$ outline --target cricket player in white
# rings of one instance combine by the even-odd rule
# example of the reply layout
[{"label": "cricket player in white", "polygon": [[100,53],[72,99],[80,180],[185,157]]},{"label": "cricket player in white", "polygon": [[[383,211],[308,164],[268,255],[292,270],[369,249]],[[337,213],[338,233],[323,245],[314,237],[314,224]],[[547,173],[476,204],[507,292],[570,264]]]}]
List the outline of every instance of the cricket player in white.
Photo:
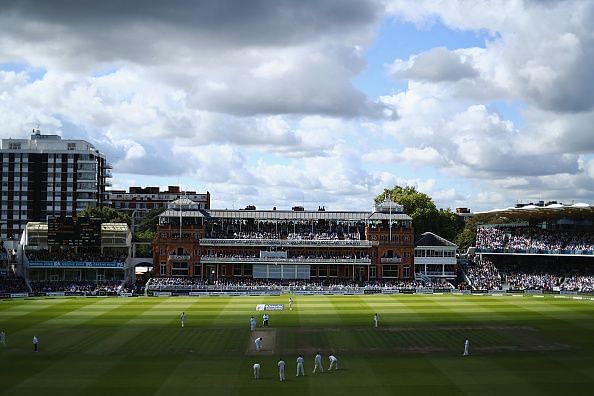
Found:
[{"label": "cricket player in white", "polygon": [[181,319],[181,327],[184,328],[184,326],[186,318],[185,312],[182,312],[180,319]]},{"label": "cricket player in white", "polygon": [[292,298],[289,298],[289,303],[290,311],[294,310],[293,309],[293,302]]},{"label": "cricket player in white", "polygon": [[3,330],[1,331],[0,332],[0,344],[5,345],[6,345],[6,334],[4,330]]},{"label": "cricket player in white", "polygon": [[469,354],[469,340],[470,339],[466,338],[464,344],[464,349],[463,356],[468,356]]},{"label": "cricket player in white", "polygon": [[34,352],[38,352],[38,338],[34,335],[33,339],[34,351]]},{"label": "cricket player in white", "polygon": [[304,376],[304,365],[303,367],[304,360],[301,354],[299,354],[297,360],[297,371],[296,376],[299,376],[301,373],[301,376]]},{"label": "cricket player in white", "polygon": [[328,371],[330,371],[334,368],[336,370],[338,370],[337,359],[334,355],[330,355],[329,357],[330,363],[330,367],[329,365]]},{"label": "cricket player in white", "polygon": [[323,372],[322,359],[322,357],[320,353],[318,351],[314,359],[314,366],[313,373],[319,372]]},{"label": "cricket player in white", "polygon": [[377,328],[379,324],[379,317],[377,313],[375,313],[374,318],[374,327],[376,327]]},{"label": "cricket player in white", "polygon": [[255,363],[253,366],[253,371],[254,379],[259,379],[260,377],[260,367],[261,367],[259,363]]},{"label": "cricket player in white", "polygon": [[283,359],[281,357],[278,363],[279,371],[279,377],[280,381],[285,381],[285,363]]},{"label": "cricket player in white", "polygon": [[250,329],[252,333],[255,329],[256,325],[256,321],[254,317],[252,316],[250,319]]},{"label": "cricket player in white", "polygon": [[269,316],[266,312],[263,316],[263,327],[268,327],[269,323]]},{"label": "cricket player in white", "polygon": [[255,342],[256,351],[260,351],[262,347],[262,342],[263,338],[261,337],[257,337],[259,338],[256,338],[254,342]]}]

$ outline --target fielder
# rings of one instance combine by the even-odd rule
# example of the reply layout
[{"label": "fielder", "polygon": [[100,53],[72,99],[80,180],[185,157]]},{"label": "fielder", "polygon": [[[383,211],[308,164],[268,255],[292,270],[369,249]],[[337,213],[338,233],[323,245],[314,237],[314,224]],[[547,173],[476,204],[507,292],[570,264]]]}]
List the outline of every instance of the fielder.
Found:
[{"label": "fielder", "polygon": [[253,371],[254,379],[259,379],[260,377],[260,367],[261,367],[259,363],[255,363],[253,366]]},{"label": "fielder", "polygon": [[34,352],[38,352],[38,339],[34,334],[33,340]]},{"label": "fielder", "polygon": [[301,354],[299,354],[297,360],[297,371],[296,376],[299,376],[301,373],[301,376],[304,376],[304,365],[303,367],[304,360]]},{"label": "fielder", "polygon": [[0,344],[5,345],[6,345],[6,334],[4,330],[3,330],[1,331],[0,332]]},{"label": "fielder", "polygon": [[464,344],[464,349],[463,356],[469,356],[469,340],[470,339],[466,338]]},{"label": "fielder", "polygon": [[376,329],[379,325],[379,317],[377,313],[375,313],[374,316],[374,326]]},{"label": "fielder", "polygon": [[330,363],[330,367],[329,365],[328,371],[330,371],[334,368],[336,370],[338,370],[337,359],[334,355],[330,355],[329,357]]},{"label": "fielder", "polygon": [[256,321],[254,317],[252,316],[250,319],[250,328],[251,332],[254,332],[256,325]]},{"label": "fielder", "polygon": [[323,373],[322,358],[321,354],[318,351],[314,359],[314,367],[313,371],[314,375],[318,371]]},{"label": "fielder", "polygon": [[180,319],[181,319],[181,328],[184,328],[186,317],[185,312],[182,312]]},{"label": "fielder", "polygon": [[293,301],[291,297],[289,299],[289,303],[290,311],[294,310],[293,309]]},{"label": "fielder", "polygon": [[280,381],[285,381],[285,363],[283,359],[281,357],[279,361],[278,360],[279,373],[279,377]]},{"label": "fielder", "polygon": [[255,342],[256,351],[259,352],[261,350],[262,346],[262,342],[263,338],[261,337],[259,337],[255,339],[254,344]]}]

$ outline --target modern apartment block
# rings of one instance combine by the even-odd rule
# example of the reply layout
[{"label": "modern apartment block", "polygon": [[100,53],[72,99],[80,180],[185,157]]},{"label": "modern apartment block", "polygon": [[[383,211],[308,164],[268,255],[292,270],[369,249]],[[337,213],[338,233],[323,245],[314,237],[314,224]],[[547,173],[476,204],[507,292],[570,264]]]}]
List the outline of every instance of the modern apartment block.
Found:
[{"label": "modern apartment block", "polygon": [[110,204],[114,209],[128,214],[132,220],[132,231],[135,232],[141,220],[150,210],[158,208],[166,208],[170,202],[182,196],[191,200],[199,206],[199,209],[210,209],[210,192],[198,193],[195,191],[182,191],[179,186],[168,186],[167,190],[162,190],[158,187],[142,187],[134,186],[129,188],[128,193],[124,190],[112,190],[108,191]]},{"label": "modern apartment block", "polygon": [[82,210],[87,206],[95,207],[109,204],[106,187],[111,185],[111,166],[107,163],[105,155],[101,153],[90,143],[83,140],[66,140],[57,135],[46,135],[35,129],[29,139],[2,139],[0,150],[0,163],[2,167],[0,182],[1,189],[0,200],[0,238],[18,239],[28,221],[46,221],[49,216],[71,216]]}]

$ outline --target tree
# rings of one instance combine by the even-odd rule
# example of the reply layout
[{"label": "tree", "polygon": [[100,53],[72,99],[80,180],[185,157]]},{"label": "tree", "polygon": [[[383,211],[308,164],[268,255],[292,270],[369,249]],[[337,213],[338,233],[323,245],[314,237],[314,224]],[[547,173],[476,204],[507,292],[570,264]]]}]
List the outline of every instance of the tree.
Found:
[{"label": "tree", "polygon": [[83,217],[93,217],[100,218],[103,223],[127,223],[130,227],[131,221],[130,217],[126,214],[118,211],[110,207],[105,206],[99,207],[93,207],[87,206],[82,212],[78,212],[78,216]]},{"label": "tree", "polygon": [[154,208],[149,211],[141,220],[138,226],[138,233],[152,232],[156,232],[157,227],[158,223],[158,219],[159,215],[165,211],[165,208]]},{"label": "tree", "polygon": [[[152,242],[155,237],[158,223],[158,217],[166,208],[154,208],[149,211],[141,220],[138,226],[138,229],[134,236],[135,241],[142,242]],[[152,250],[150,245],[139,245],[137,248],[137,255],[140,257],[148,257],[152,255]]]},{"label": "tree", "polygon": [[462,252],[466,252],[470,246],[475,246],[476,233],[476,229],[472,224],[468,224],[456,237],[454,241],[459,248]]},{"label": "tree", "polygon": [[432,232],[442,237],[451,241],[455,239],[461,228],[458,222],[456,215],[449,209],[438,209],[430,196],[424,193],[418,192],[414,186],[395,186],[394,188],[386,190],[375,198],[375,202],[378,203],[384,200],[386,196],[403,206],[403,211],[412,217],[415,234],[419,235],[427,231]]}]

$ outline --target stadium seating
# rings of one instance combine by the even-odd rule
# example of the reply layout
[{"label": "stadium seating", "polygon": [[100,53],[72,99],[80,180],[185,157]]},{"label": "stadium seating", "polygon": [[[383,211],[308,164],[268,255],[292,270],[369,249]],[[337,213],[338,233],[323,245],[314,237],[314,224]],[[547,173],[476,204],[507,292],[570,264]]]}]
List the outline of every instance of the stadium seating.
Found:
[{"label": "stadium seating", "polygon": [[21,293],[28,293],[29,290],[23,278],[19,277],[9,277],[5,278],[0,278],[0,294]]},{"label": "stadium seating", "polygon": [[478,252],[499,252],[522,253],[553,254],[590,255],[594,254],[594,236],[592,233],[559,231],[551,231],[533,227],[506,228],[498,227],[491,228],[478,228],[476,236],[476,247]]},{"label": "stadium seating", "polygon": [[501,290],[503,286],[500,274],[494,264],[488,259],[479,256],[475,256],[471,258],[469,265],[464,269],[471,283],[470,286],[476,290]]}]

